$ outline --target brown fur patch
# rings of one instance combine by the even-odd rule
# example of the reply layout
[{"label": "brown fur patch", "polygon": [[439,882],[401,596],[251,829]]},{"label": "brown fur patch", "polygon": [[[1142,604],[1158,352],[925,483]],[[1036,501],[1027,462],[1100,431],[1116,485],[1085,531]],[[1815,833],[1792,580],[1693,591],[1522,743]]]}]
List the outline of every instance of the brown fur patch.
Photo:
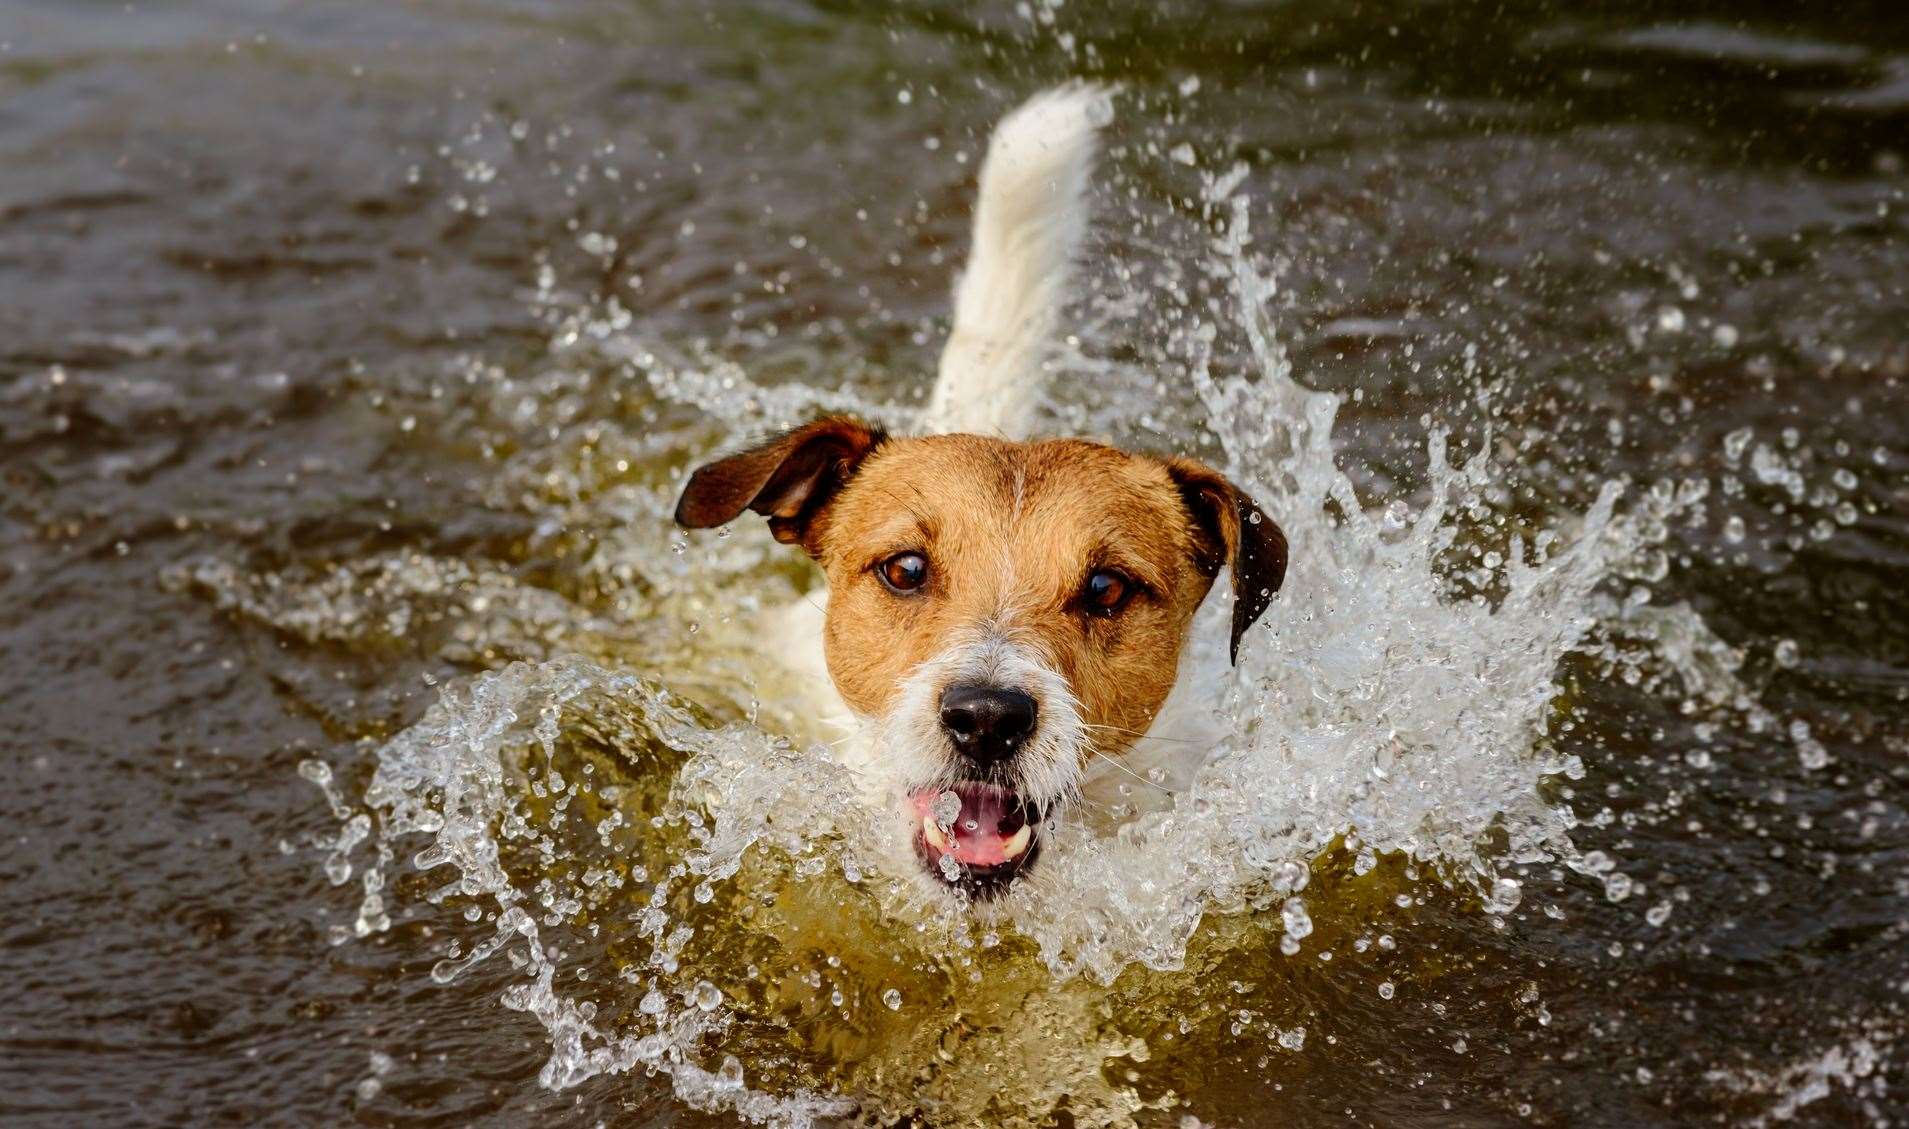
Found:
[{"label": "brown fur patch", "polygon": [[[1013,443],[970,434],[887,441],[868,455],[845,485],[816,515],[807,539],[831,582],[825,647],[830,671],[843,698],[862,714],[884,714],[908,673],[968,632],[995,629],[1031,644],[1071,685],[1087,725],[1099,751],[1116,753],[1144,733],[1176,680],[1178,658],[1192,618],[1211,585],[1214,546],[1188,510],[1183,485],[1162,461],[1079,440]],[[1094,616],[1078,603],[1081,586],[1098,567],[1119,569],[1141,585],[1124,607],[1111,617]],[[879,563],[902,551],[922,552],[929,560],[929,581],[917,592],[898,595],[884,586],[874,571]]]},{"label": "brown fur patch", "polygon": [[1242,637],[1263,612],[1283,583],[1289,550],[1283,531],[1242,491],[1213,469],[1188,458],[1168,459],[1167,470],[1173,476],[1202,539],[1201,567],[1215,574],[1222,565],[1230,565],[1235,598],[1229,655],[1236,663]]},{"label": "brown fur patch", "polygon": [[885,440],[882,432],[848,416],[829,416],[783,433],[757,446],[698,468],[691,476],[676,506],[675,519],[688,528],[706,528],[726,524],[748,509],[765,516],[778,542],[801,542],[814,553],[808,534],[810,521],[854,471],[858,463]]}]

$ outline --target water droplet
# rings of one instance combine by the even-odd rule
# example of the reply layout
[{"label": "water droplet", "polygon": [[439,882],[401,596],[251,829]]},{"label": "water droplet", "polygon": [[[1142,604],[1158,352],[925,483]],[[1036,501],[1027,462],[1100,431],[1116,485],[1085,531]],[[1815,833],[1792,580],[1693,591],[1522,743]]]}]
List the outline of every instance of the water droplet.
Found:
[{"label": "water droplet", "polygon": [[692,991],[691,998],[696,1007],[705,1012],[711,1012],[721,1005],[723,997],[721,990],[707,980],[702,980],[697,982]]},{"label": "water droplet", "polygon": [[1389,779],[1396,762],[1395,746],[1396,738],[1383,743],[1375,750],[1371,772],[1376,779],[1383,780]]},{"label": "water droplet", "polygon": [[1278,889],[1296,894],[1307,886],[1309,879],[1309,868],[1301,862],[1289,859],[1280,863],[1274,870],[1274,881]]},{"label": "water droplet", "polygon": [[1391,981],[1380,982],[1378,989],[1378,993],[1381,998],[1387,1000],[1393,999],[1395,994],[1395,986]]},{"label": "water droplet", "polygon": [[1797,644],[1793,639],[1781,639],[1776,645],[1773,654],[1774,660],[1778,666],[1787,669],[1795,667],[1799,660],[1799,649]]},{"label": "water droplet", "polygon": [[1287,899],[1281,908],[1282,920],[1286,934],[1296,940],[1302,940],[1313,932],[1313,924],[1303,899],[1293,897]]},{"label": "water droplet", "polygon": [[882,1002],[891,1010],[899,1010],[903,1001],[901,992],[894,988],[890,988],[882,993]]}]

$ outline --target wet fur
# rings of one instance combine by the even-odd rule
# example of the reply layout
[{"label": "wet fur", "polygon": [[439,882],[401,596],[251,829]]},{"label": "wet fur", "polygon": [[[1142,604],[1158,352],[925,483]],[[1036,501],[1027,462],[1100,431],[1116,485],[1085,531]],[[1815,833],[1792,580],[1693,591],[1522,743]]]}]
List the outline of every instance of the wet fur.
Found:
[{"label": "wet fur", "polygon": [[[969,774],[938,721],[938,701],[948,685],[977,682],[1022,690],[1038,701],[1040,722],[997,780],[1052,814],[1117,774],[1184,783],[1220,733],[1206,690],[1282,582],[1287,548],[1278,527],[1223,475],[1193,460],[1138,454],[1079,439],[1019,440],[975,433],[895,437],[857,419],[822,418],[696,470],[685,487],[676,517],[690,528],[724,524],[748,509],[765,517],[776,539],[806,550],[827,577],[827,596],[773,612],[763,625],[798,684],[814,696],[806,714],[847,732],[838,746],[873,806],[893,814],[898,848],[918,825],[906,796]],[[1084,221],[1083,191],[1100,92],[1073,86],[1037,98],[1004,122],[983,172],[975,246],[929,419],[1003,429],[1030,426],[1038,382],[1030,379],[1062,298],[1061,283]],[[1083,584],[1101,568],[1130,577],[1134,593],[1115,614],[1099,615],[1082,603]],[[1231,569],[1231,631],[1212,625],[1210,643],[1187,644],[1217,575]],[[929,563],[929,581],[918,591],[897,593],[877,578],[880,564],[901,552],[921,553]],[[1184,678],[1182,653],[1193,654],[1199,674]]]}]

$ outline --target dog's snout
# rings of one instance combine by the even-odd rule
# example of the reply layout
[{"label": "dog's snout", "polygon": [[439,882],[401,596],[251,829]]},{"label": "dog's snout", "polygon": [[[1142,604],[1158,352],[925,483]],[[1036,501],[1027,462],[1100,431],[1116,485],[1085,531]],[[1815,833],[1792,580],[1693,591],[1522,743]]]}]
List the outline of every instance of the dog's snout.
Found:
[{"label": "dog's snout", "polygon": [[1004,759],[1034,730],[1037,717],[1037,702],[1032,696],[1016,690],[975,685],[956,685],[948,688],[941,697],[940,720],[956,747],[964,754],[985,764]]}]

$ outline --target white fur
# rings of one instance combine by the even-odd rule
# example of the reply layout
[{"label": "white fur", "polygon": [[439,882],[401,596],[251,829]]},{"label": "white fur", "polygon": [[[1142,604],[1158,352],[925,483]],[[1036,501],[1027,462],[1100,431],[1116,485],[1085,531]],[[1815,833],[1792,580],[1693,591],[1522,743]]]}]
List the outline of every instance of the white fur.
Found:
[{"label": "white fur", "polygon": [[1039,721],[1034,736],[1013,758],[1007,782],[1020,797],[1042,808],[1054,808],[1077,796],[1086,733],[1072,688],[1028,640],[1018,636],[1011,626],[998,624],[961,633],[936,656],[918,665],[902,683],[898,701],[885,717],[871,720],[868,742],[850,742],[849,760],[865,781],[881,780],[905,790],[952,786],[960,777],[958,756],[940,723],[940,698],[947,686],[965,683],[1015,688],[1035,699]]},{"label": "white fur", "polygon": [[1040,402],[1039,371],[1066,296],[1074,257],[1088,221],[1087,193],[1099,126],[1111,119],[1110,93],[1103,87],[1072,83],[1035,96],[998,123],[981,169],[970,257],[956,290],[953,329],[941,358],[935,390],[922,425],[927,433],[977,433],[1022,440],[1032,432]]}]

